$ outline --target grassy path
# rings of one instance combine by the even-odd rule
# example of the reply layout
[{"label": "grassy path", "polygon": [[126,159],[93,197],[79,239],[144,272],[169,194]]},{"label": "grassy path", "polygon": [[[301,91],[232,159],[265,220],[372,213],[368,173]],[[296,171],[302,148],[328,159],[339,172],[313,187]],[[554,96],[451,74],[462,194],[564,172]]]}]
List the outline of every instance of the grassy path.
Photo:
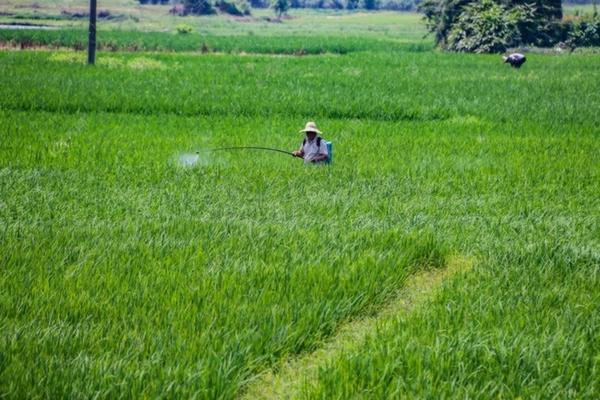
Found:
[{"label": "grassy path", "polygon": [[398,315],[409,313],[433,297],[445,279],[459,272],[469,270],[473,264],[473,258],[454,256],[449,259],[446,268],[421,271],[409,278],[394,300],[387,304],[378,314],[351,321],[340,328],[337,334],[328,341],[318,350],[298,358],[287,360],[275,369],[267,370],[248,385],[240,398],[244,399],[285,399],[297,397],[304,381],[315,379],[320,368],[340,355],[360,347],[368,335],[376,332],[381,325]]}]

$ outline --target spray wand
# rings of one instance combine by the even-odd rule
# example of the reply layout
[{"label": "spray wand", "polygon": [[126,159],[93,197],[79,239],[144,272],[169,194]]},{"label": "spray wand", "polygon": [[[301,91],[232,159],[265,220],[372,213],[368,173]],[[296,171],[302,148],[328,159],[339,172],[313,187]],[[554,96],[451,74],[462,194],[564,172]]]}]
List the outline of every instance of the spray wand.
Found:
[{"label": "spray wand", "polygon": [[265,147],[257,146],[237,146],[233,147],[225,147],[209,149],[198,151],[196,151],[196,154],[199,154],[201,151],[204,152],[229,151],[230,150],[244,150],[248,149],[255,150],[260,150],[277,152],[293,156],[294,154],[291,152],[279,149]]}]

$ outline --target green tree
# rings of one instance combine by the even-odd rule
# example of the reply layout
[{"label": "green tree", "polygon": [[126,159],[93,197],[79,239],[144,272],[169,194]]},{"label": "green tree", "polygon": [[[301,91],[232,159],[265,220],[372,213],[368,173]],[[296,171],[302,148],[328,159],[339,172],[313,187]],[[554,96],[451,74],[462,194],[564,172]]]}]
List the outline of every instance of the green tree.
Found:
[{"label": "green tree", "polygon": [[449,32],[446,48],[457,51],[496,53],[505,51],[508,47],[516,45],[520,42],[519,22],[526,20],[531,17],[533,11],[531,6],[519,6],[511,8],[501,4],[496,3],[492,0],[483,0],[466,5]]},{"label": "green tree", "polygon": [[[549,45],[560,39],[561,34],[560,19],[562,15],[562,6],[560,0],[491,0],[486,3],[486,18],[491,19],[498,17],[511,26],[516,23],[518,32],[519,44]],[[478,30],[481,25],[471,29],[465,24],[470,23],[482,23],[475,14],[477,7],[482,6],[483,2],[474,0],[425,0],[419,8],[424,15],[429,30],[434,34],[436,43],[443,47],[448,47],[449,36],[465,10],[469,11],[470,15],[462,17],[461,24],[464,34],[460,40],[466,42],[469,32]],[[456,43],[456,37],[461,33],[455,30],[452,41]],[[522,18],[517,21],[513,20],[515,16]],[[508,27],[504,26],[502,36]],[[492,3],[496,6],[501,8],[492,8]],[[478,11],[485,12],[481,7]],[[514,10],[517,14],[511,14]]]},{"label": "green tree", "polygon": [[[539,15],[545,18],[552,19],[562,19],[563,15],[562,6],[562,0],[538,0],[533,4],[535,4]],[[531,3],[531,1],[522,0],[517,3],[523,4],[527,3]]]},{"label": "green tree", "polygon": [[365,9],[369,10],[373,10],[377,9],[378,5],[378,0],[362,0],[363,6]]},{"label": "green tree", "polygon": [[600,16],[595,12],[591,17],[587,16],[578,21],[574,21],[570,31],[568,34],[567,45],[573,49],[577,47],[596,46],[600,46]]},{"label": "green tree", "polygon": [[198,15],[205,15],[214,14],[215,12],[214,8],[209,0],[183,0],[184,12],[185,15],[191,14]]},{"label": "green tree", "polygon": [[251,15],[251,8],[250,3],[246,0],[217,0],[215,5],[219,10],[220,12],[238,16]]},{"label": "green tree", "polygon": [[518,25],[521,38],[521,43],[539,46],[550,46],[564,39],[564,30],[561,24],[562,14],[562,6],[560,1],[550,0],[504,0],[503,3],[513,7],[530,7],[533,11],[531,17],[526,20],[520,21]]},{"label": "green tree", "polygon": [[428,29],[434,34],[434,37],[437,44],[444,46],[451,28],[458,18],[464,7],[474,0],[426,0],[420,5],[419,9],[424,15]]},{"label": "green tree", "polygon": [[289,4],[288,0],[273,0],[272,5],[272,7],[276,14],[279,19],[287,12],[289,8]]}]

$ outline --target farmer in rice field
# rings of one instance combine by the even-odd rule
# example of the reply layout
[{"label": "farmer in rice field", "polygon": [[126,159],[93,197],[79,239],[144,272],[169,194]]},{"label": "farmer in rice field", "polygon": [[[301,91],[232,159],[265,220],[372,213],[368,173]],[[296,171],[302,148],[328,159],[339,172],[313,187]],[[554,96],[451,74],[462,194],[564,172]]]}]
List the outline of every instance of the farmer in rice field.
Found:
[{"label": "farmer in rice field", "polygon": [[315,122],[307,122],[304,129],[299,132],[307,134],[306,135],[299,150],[293,152],[293,155],[304,159],[305,163],[322,163],[326,161],[328,157],[328,151],[326,143],[319,135],[322,132],[318,130]]}]

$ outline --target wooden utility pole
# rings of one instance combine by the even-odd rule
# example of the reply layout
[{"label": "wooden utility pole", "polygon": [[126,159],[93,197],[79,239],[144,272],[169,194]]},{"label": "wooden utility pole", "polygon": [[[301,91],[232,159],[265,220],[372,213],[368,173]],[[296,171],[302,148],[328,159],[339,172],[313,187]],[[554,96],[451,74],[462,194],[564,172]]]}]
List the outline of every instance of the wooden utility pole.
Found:
[{"label": "wooden utility pole", "polygon": [[96,41],[96,6],[97,0],[90,0],[90,16],[89,25],[88,48],[88,64],[92,65],[95,63]]}]

